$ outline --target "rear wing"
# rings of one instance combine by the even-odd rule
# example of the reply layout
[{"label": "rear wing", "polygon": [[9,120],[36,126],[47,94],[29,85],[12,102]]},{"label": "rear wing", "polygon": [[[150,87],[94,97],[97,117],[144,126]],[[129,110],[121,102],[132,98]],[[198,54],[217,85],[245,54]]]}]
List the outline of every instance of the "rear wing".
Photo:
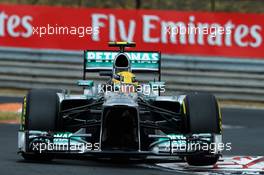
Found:
[{"label": "rear wing", "polygon": [[[161,56],[160,52],[138,51],[126,51],[122,53],[127,54],[127,55],[131,62],[131,66],[132,72],[144,72],[157,73],[159,76],[159,82],[161,78]],[[116,55],[120,53],[120,51],[111,51],[91,50],[88,50],[84,51],[84,70],[83,79],[85,80],[86,76],[86,72],[93,72],[108,71],[112,71],[113,67],[113,62],[116,56]]]}]

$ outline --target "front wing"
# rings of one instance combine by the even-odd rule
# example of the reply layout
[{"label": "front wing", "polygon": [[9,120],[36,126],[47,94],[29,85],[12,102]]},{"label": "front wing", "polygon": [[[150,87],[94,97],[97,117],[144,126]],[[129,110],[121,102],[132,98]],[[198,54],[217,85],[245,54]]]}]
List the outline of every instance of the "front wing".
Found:
[{"label": "front wing", "polygon": [[[62,132],[56,133],[57,132],[52,133],[40,131],[19,131],[18,136],[18,145],[19,153],[38,154],[50,154],[63,155],[67,154],[76,156],[81,155],[90,155],[107,157],[116,156],[128,156],[126,157],[135,156],[178,156],[197,155],[201,154],[208,155],[221,155],[221,150],[218,150],[217,144],[222,142],[222,135],[216,134],[202,134],[184,135],[180,134],[166,135],[149,135],[149,138],[155,138],[154,142],[150,144],[149,150],[145,151],[139,150],[133,151],[124,149],[120,150],[121,149],[102,150],[100,144],[101,143],[90,143],[85,140],[93,135],[89,134],[83,134],[81,130],[75,133],[68,133],[70,132],[60,133]],[[210,148],[207,150],[203,148]]]}]

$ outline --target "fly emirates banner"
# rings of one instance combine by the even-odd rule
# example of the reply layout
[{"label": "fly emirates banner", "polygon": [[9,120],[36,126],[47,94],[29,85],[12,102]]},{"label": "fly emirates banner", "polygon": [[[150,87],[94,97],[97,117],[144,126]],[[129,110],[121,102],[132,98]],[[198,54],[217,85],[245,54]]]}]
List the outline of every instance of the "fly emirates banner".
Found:
[{"label": "fly emirates banner", "polygon": [[39,49],[88,50],[109,50],[107,43],[109,41],[134,41],[137,45],[136,50],[141,50],[160,51],[166,54],[195,55],[252,58],[264,58],[264,14],[221,13],[182,11],[138,10],[108,9],[78,8],[58,7],[19,5],[12,5],[0,4],[0,47],[19,47]]}]

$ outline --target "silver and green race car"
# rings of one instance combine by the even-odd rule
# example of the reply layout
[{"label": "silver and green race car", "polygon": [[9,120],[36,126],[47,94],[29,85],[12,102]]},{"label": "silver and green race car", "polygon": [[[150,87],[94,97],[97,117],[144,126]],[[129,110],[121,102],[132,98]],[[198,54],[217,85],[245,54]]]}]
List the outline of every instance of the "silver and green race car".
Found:
[{"label": "silver and green race car", "polygon": [[[184,158],[188,164],[198,166],[215,164],[221,155],[221,150],[217,145],[222,143],[221,113],[216,98],[211,94],[195,92],[176,96],[164,96],[165,83],[161,81],[161,52],[127,51],[124,47],[133,47],[136,43],[120,42],[110,42],[109,45],[120,49],[111,51],[91,50],[84,51],[84,62],[83,79],[78,81],[78,85],[83,87],[83,94],[71,94],[66,90],[36,89],[30,90],[24,99],[20,128],[18,135],[18,145],[19,153],[27,160],[50,160],[54,158],[79,157],[128,158],[134,158],[147,159],[152,156],[161,158],[176,157]],[[99,72],[100,76],[108,76],[108,82],[96,84],[91,80],[87,80],[90,72]],[[158,76],[157,80],[146,82],[139,82],[134,73],[140,72]]]}]

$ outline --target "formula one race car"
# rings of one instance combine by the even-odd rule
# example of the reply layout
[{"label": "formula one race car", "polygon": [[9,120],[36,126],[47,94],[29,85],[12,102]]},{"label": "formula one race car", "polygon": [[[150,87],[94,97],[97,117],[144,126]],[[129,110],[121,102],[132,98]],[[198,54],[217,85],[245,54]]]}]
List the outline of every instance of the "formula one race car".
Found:
[{"label": "formula one race car", "polygon": [[[163,96],[159,95],[165,90],[165,84],[161,80],[161,58],[159,52],[125,51],[125,47],[134,47],[136,43],[120,42],[110,42],[108,46],[119,47],[119,51],[84,51],[84,63],[83,80],[78,80],[78,85],[83,86],[84,92],[80,95],[71,95],[65,90],[58,90],[36,89],[29,91],[24,100],[20,129],[18,135],[18,143],[19,153],[27,160],[50,160],[54,158],[67,157],[87,156],[109,158],[134,158],[147,159],[151,157],[181,157],[191,165],[201,166],[215,164],[221,155],[221,149],[217,146],[222,143],[221,124],[221,113],[216,98],[210,94],[197,92],[175,96]],[[87,72],[99,72],[101,76],[109,77],[108,82],[95,85],[93,80],[87,80]],[[158,80],[143,83],[139,83],[135,76],[138,71],[158,76]]]}]

